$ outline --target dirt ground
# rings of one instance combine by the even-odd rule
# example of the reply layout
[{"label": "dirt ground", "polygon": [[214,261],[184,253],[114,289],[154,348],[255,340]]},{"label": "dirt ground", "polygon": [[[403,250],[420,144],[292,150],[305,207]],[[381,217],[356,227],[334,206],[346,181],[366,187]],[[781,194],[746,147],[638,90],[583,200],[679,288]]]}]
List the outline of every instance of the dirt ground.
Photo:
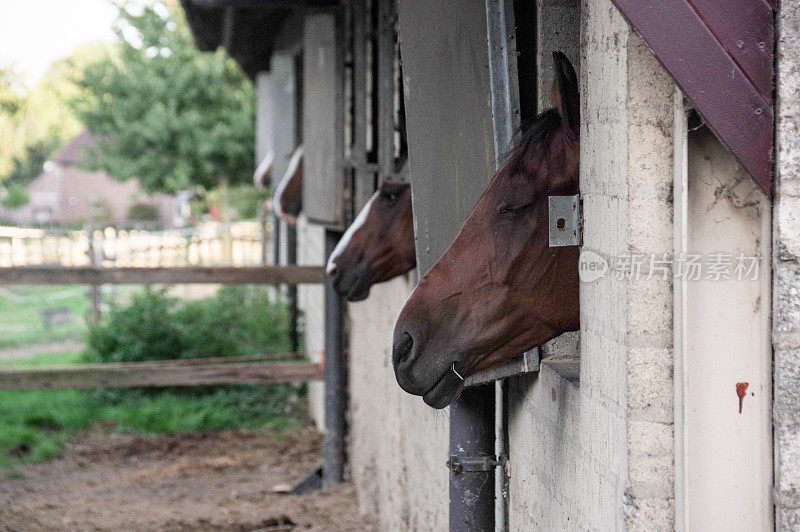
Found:
[{"label": "dirt ground", "polygon": [[21,478],[0,474],[0,531],[66,530],[251,531],[325,530],[338,531],[375,531],[373,523],[358,515],[353,485],[345,484],[329,491],[302,495],[274,494],[273,487],[280,484],[292,484],[302,478],[320,462],[320,437],[313,429],[305,428],[291,432],[287,438],[277,440],[262,432],[224,431],[211,433],[158,436],[110,434],[94,431],[74,437],[63,459],[24,467]]}]

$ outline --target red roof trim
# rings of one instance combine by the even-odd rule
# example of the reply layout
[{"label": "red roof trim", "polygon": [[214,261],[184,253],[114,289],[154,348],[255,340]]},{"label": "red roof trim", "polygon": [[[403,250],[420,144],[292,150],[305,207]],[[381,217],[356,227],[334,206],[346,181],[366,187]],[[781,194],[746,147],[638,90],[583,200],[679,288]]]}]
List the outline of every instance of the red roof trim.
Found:
[{"label": "red roof trim", "polygon": [[[730,42],[736,35],[726,26],[731,20],[739,21],[746,26],[741,35],[758,35],[765,42],[772,42],[775,28],[771,20],[765,27],[764,17],[757,21],[742,21],[738,13],[719,14],[719,3],[709,19],[702,18],[690,0],[660,0],[656,2],[644,2],[640,0],[612,0],[632,26],[642,37],[708,125],[741,163],[765,193],[770,197],[772,190],[772,165],[774,113],[771,97],[772,68],[769,64],[769,87],[757,87],[756,79],[762,79],[764,75],[758,68],[745,72],[739,61],[751,68],[751,61],[746,56],[735,56],[722,42]],[[701,0],[695,0],[708,13],[709,6]],[[708,26],[707,22],[719,30],[719,35]],[[738,5],[742,2],[751,3],[755,0],[739,0]],[[769,94],[769,99],[762,94],[762,90]]]}]

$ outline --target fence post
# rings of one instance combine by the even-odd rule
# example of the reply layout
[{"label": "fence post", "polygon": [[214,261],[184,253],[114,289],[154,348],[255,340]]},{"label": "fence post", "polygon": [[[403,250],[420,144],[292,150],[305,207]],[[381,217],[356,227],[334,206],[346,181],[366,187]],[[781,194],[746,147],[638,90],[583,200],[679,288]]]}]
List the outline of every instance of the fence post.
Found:
[{"label": "fence post", "polygon": [[[325,401],[325,432],[323,446],[324,463],[323,468],[323,488],[327,488],[344,480],[345,449],[344,444],[345,437],[346,379],[346,368],[343,352],[343,301],[333,288],[330,278],[326,276],[325,283],[325,346],[324,365]],[[325,230],[325,256],[326,262],[341,237],[340,231]]]},{"label": "fence post", "polygon": [[[100,285],[96,284],[92,284],[89,290],[90,304],[91,304],[89,316],[90,325],[96,325],[99,323],[101,316],[101,312],[100,308],[102,295]],[[96,253],[94,235],[94,227],[90,225],[87,229],[88,237],[88,248],[87,252],[89,257],[89,262],[91,266],[96,267],[98,266],[97,254]]]}]

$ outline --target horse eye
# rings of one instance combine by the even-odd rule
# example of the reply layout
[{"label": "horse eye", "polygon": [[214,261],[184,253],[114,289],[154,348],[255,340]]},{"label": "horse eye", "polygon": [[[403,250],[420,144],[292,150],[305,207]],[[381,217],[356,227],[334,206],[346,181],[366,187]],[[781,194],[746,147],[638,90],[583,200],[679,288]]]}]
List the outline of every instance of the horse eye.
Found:
[{"label": "horse eye", "polygon": [[383,192],[380,197],[383,201],[388,202],[394,202],[398,199],[399,195],[397,193]]},{"label": "horse eye", "polygon": [[500,214],[516,215],[520,215],[525,213],[531,208],[532,204],[528,203],[530,204],[525,204],[517,207],[507,206],[502,207],[499,211]]}]

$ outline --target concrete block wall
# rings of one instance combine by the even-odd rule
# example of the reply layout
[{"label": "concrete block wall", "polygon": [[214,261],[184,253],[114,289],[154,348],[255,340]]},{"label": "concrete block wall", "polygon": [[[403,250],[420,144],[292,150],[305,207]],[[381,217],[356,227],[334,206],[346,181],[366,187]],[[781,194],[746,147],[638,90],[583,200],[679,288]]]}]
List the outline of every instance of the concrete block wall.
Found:
[{"label": "concrete block wall", "polygon": [[[565,53],[579,75],[581,60],[580,37],[581,13],[581,0],[537,0],[537,113],[552,108],[551,90],[555,73],[552,52],[559,51]],[[571,360],[576,365],[580,352],[579,332],[568,332],[540,347],[540,358]]]},{"label": "concrete block wall", "polygon": [[391,340],[394,322],[416,281],[416,277],[410,274],[373,287],[370,297],[363,302],[347,304],[350,320],[349,345],[349,430],[348,453],[352,478],[357,489],[360,511],[376,517],[382,530],[446,530],[448,525],[448,471],[445,466],[448,454],[448,410],[436,411],[424,404],[421,398],[407,394],[396,383],[391,362]]},{"label": "concrete block wall", "polygon": [[[672,280],[626,280],[610,275],[581,287],[581,355],[579,384],[568,381],[544,364],[539,375],[513,381],[512,392],[518,399],[510,406],[511,501],[511,529],[668,529],[674,526],[672,400]],[[582,75],[581,188],[584,204],[584,247],[610,259],[628,253],[662,253],[673,251],[672,202],[673,164],[673,84],[642,40],[629,27],[610,0],[582,0],[581,15]]]},{"label": "concrete block wall", "polygon": [[537,100],[537,109],[541,112],[552,107],[550,100],[550,91],[554,75],[554,66],[551,52],[560,51],[566,54],[579,73],[581,55],[579,31],[580,25],[580,12],[581,0],[537,0],[537,85],[538,89]]},{"label": "concrete block wall", "polygon": [[800,5],[795,2],[782,2],[778,13],[776,140],[776,182],[773,212],[773,346],[774,365],[773,386],[775,516],[776,528],[780,530],[797,530],[800,526],[800,97]]},{"label": "concrete block wall", "polygon": [[[303,316],[305,349],[309,353],[312,360],[319,361],[324,350],[325,330],[324,313],[324,289],[322,285],[299,285],[298,290],[298,307]],[[325,229],[321,226],[309,223],[303,215],[297,221],[297,236],[298,244],[297,263],[301,265],[319,265],[325,263],[324,248]],[[309,412],[319,430],[324,430],[324,384],[320,382],[310,382],[308,386],[308,392]]]}]

